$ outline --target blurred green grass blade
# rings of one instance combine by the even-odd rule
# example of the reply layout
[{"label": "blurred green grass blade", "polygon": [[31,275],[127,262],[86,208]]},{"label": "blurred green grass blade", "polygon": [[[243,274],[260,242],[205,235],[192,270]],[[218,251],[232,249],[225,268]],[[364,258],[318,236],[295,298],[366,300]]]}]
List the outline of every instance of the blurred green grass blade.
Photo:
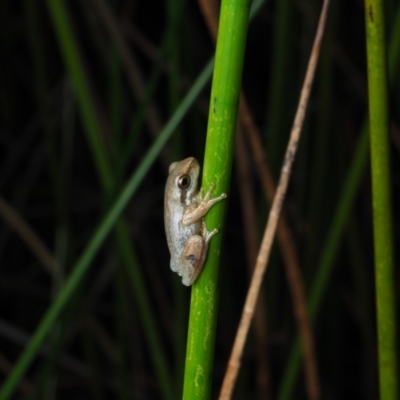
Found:
[{"label": "blurred green grass blade", "polygon": [[[229,188],[237,118],[237,113],[241,84],[242,71],[250,8],[250,0],[223,0],[221,6],[213,81],[211,91],[202,187],[206,191],[211,183],[215,183],[214,197],[222,192],[227,192]],[[222,242],[222,231],[211,240],[206,262],[200,276],[192,288],[184,382],[183,399],[209,399],[211,394],[212,376],[219,290],[218,280],[219,272],[219,259]],[[222,229],[227,202],[223,201],[214,206],[207,214],[205,218],[209,231],[215,228]]]},{"label": "blurred green grass blade", "polygon": [[72,83],[74,88],[81,113],[82,120],[88,137],[99,174],[103,185],[108,193],[112,191],[113,184],[111,171],[107,164],[107,157],[101,139],[101,129],[97,119],[93,101],[91,99],[89,86],[84,74],[84,69],[78,53],[76,43],[74,38],[72,32],[68,18],[68,13],[62,0],[47,0],[49,10],[60,44],[65,63],[72,79]]},{"label": "blurred green grass blade", "polygon": [[[95,102],[92,97],[79,52],[68,17],[67,11],[62,0],[48,0],[48,4],[60,45],[61,51],[74,87],[88,142],[94,156],[95,162],[106,197],[109,202],[117,188],[118,179],[112,179],[117,174],[112,171],[110,160],[108,160],[101,134],[100,125],[95,108]],[[161,347],[156,323],[151,310],[149,297],[146,291],[143,277],[132,246],[122,246],[128,240],[129,234],[124,221],[120,220],[116,226],[116,233],[118,237],[117,248],[126,268],[130,271],[134,270],[135,279],[132,283],[135,288],[134,292],[139,306],[139,314],[144,326],[145,336],[149,343],[149,351],[160,385],[163,397],[167,399],[172,399],[172,382],[169,374],[164,352]],[[121,239],[123,235],[127,235],[125,239]]]},{"label": "blurred green grass blade", "polygon": [[388,87],[385,30],[384,5],[382,0],[365,0],[366,41],[367,45],[369,119],[372,189],[373,221],[375,264],[375,290],[377,313],[378,355],[380,398],[384,400],[396,400],[398,391],[397,384],[396,320],[395,309],[393,243],[393,238],[391,196],[391,185],[389,139]]},{"label": "blurred green grass blade", "polygon": [[136,170],[132,175],[111,208],[97,228],[79,260],[75,264],[60,293],[49,308],[15,366],[0,389],[0,400],[9,399],[18,383],[29,366],[51,328],[63,309],[82,281],[89,267],[91,262],[123,211],[163,147],[196,99],[211,76],[213,64],[213,59],[205,68],[157,139],[151,147]]}]

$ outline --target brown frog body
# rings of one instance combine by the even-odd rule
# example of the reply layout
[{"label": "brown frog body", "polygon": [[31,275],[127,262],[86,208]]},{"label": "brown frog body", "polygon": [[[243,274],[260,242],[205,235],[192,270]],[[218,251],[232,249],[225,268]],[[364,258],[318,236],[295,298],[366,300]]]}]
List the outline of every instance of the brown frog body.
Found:
[{"label": "brown frog body", "polygon": [[195,158],[191,157],[184,160],[172,163],[169,168],[169,174],[166,184],[164,202],[164,221],[168,245],[171,256],[170,268],[182,277],[182,283],[187,286],[192,285],[199,275],[204,264],[207,253],[209,241],[219,230],[208,231],[203,217],[213,205],[227,197],[225,193],[215,198],[211,198],[211,193],[215,185],[211,184],[204,197],[198,187],[198,182],[200,174],[200,166]]}]

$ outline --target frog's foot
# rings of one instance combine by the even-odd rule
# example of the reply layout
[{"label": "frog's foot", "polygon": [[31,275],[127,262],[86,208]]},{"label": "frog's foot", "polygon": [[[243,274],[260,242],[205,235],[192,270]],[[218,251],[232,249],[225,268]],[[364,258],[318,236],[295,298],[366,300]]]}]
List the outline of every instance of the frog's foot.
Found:
[{"label": "frog's foot", "polygon": [[208,244],[212,237],[218,233],[219,232],[216,228],[211,231],[209,231],[208,232],[207,227],[205,222],[203,218],[202,223],[202,236],[204,241],[208,248]]},{"label": "frog's foot", "polygon": [[211,193],[216,184],[211,184],[204,198],[201,191],[201,197],[198,202],[189,206],[185,212],[182,218],[182,222],[185,227],[191,224],[200,220],[209,210],[214,204],[226,198],[227,196],[224,192],[219,196],[215,198],[211,198]]},{"label": "frog's foot", "polygon": [[208,210],[210,208],[216,203],[226,198],[228,196],[224,193],[223,192],[220,196],[213,198],[211,198],[211,194],[216,185],[214,184],[216,183],[211,183],[204,197],[202,195],[202,202],[205,202],[207,205]]}]

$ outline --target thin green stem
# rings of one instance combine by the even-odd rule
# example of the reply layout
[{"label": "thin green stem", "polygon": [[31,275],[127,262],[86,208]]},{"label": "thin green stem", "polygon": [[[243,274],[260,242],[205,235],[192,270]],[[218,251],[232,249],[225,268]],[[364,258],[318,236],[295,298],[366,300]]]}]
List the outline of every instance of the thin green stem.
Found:
[{"label": "thin green stem", "polygon": [[385,400],[397,400],[396,331],[393,247],[391,202],[388,106],[388,73],[386,49],[384,12],[382,0],[366,0],[365,5],[366,37],[367,49],[370,140],[374,239],[375,263],[375,277],[377,316],[378,348],[380,392],[380,399]]}]

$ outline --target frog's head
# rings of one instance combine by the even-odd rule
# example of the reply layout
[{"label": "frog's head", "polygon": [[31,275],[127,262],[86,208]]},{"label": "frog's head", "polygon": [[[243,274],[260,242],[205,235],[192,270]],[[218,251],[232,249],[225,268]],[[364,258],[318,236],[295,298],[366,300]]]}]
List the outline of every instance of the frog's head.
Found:
[{"label": "frog's head", "polygon": [[167,186],[169,182],[173,188],[174,196],[179,196],[181,204],[189,204],[194,195],[196,195],[198,190],[198,180],[200,172],[200,166],[197,160],[192,157],[187,158],[187,159],[177,162],[172,163],[169,168],[169,174]]}]

